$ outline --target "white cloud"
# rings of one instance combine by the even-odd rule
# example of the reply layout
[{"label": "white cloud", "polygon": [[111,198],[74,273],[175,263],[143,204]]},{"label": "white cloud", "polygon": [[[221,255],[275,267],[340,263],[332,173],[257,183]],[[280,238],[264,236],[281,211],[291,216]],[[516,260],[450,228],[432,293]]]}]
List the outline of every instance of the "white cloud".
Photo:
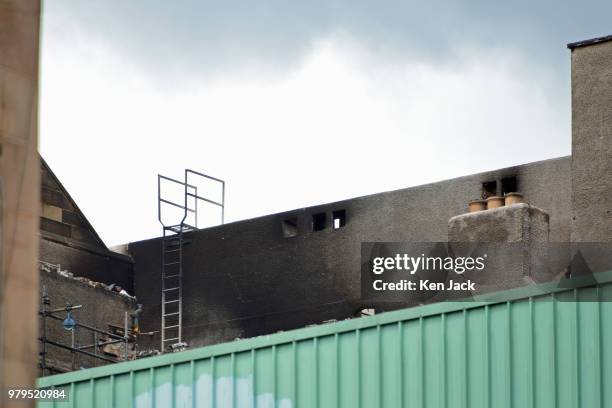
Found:
[{"label": "white cloud", "polygon": [[47,30],[43,39],[41,109],[41,152],[108,245],[160,235],[157,222],[156,173],[180,177],[186,166],[227,180],[228,222],[285,210],[444,179],[480,171],[570,154],[569,108],[564,101],[552,100],[546,73],[538,71],[516,54],[505,51],[459,51],[458,63],[439,66],[412,61],[379,61],[337,37],[318,42],[302,64],[285,76],[272,80],[254,76],[202,78],[175,89],[152,81],[140,67],[74,27],[59,31]]}]

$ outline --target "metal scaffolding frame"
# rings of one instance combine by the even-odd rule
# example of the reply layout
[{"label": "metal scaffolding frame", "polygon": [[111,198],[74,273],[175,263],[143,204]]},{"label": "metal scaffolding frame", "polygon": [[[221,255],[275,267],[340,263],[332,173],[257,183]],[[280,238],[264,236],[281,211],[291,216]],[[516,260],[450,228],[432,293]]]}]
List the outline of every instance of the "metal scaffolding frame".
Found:
[{"label": "metal scaffolding frame", "polygon": [[[47,339],[48,319],[52,319],[56,321],[62,322],[66,319],[57,315],[59,313],[66,313],[82,308],[82,305],[75,305],[67,304],[63,307],[54,309],[50,309],[50,299],[44,286],[43,288],[41,302],[41,310],[38,311],[41,318],[41,335],[38,340],[41,344],[40,359],[41,376],[44,376],[51,373],[52,368],[47,365],[47,346],[49,345],[72,352],[71,370],[77,369],[76,364],[76,354],[82,354],[103,361],[113,363],[128,360],[128,343],[133,341],[128,326],[128,313],[125,311],[124,321],[123,336],[106,331],[83,323],[75,322],[74,326],[71,330],[71,341],[70,345],[56,341]],[[107,345],[116,343],[124,343],[124,353],[123,360],[112,358],[98,353],[98,348]],[[93,336],[93,340],[92,344],[82,345],[78,345],[78,333],[79,329],[90,331]],[[103,342],[99,342],[99,335],[112,339]],[[93,348],[93,352],[86,351]]]}]

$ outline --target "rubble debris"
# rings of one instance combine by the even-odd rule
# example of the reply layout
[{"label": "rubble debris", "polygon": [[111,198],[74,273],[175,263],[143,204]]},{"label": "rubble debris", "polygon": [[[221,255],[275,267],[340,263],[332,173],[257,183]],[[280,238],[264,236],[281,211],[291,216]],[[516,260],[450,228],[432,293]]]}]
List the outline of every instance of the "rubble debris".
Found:
[{"label": "rubble debris", "polygon": [[184,351],[188,348],[188,344],[185,342],[181,342],[173,344],[167,347],[172,352],[179,352]]},{"label": "rubble debris", "polygon": [[360,310],[359,315],[362,316],[372,316],[376,314],[376,312],[374,308],[368,308]]},{"label": "rubble debris", "polygon": [[73,278],[74,276],[72,273],[66,270],[62,270],[60,264],[52,264],[47,262],[41,261],[39,261],[39,270],[47,272],[55,272],[61,275],[62,276],[69,278]]},{"label": "rubble debris", "polygon": [[131,295],[124,289],[120,286],[114,283],[107,285],[101,282],[94,281],[84,277],[74,276],[74,274],[66,270],[62,270],[60,264],[54,264],[42,261],[39,260],[39,270],[49,273],[56,273],[63,277],[78,281],[95,288],[101,288],[110,291],[115,292],[121,295],[132,299],[136,299],[136,297]]},{"label": "rubble debris", "polygon": [[113,356],[114,357],[118,359],[122,359],[124,357],[124,353],[125,345],[122,343],[114,343],[112,344],[107,344],[103,346],[102,351],[107,355]]},{"label": "rubble debris", "polygon": [[151,349],[149,350],[143,350],[139,351],[136,355],[136,359],[144,358],[154,356],[161,355],[161,353],[159,350],[155,349]]}]

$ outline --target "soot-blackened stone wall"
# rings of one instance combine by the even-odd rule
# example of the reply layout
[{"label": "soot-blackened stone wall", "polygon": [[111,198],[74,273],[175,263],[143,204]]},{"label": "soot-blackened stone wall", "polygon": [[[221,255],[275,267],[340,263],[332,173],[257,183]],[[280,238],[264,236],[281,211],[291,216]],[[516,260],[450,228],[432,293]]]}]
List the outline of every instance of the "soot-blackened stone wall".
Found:
[{"label": "soot-blackened stone wall", "polygon": [[[570,158],[556,159],[399,190],[232,223],[186,234],[191,241],[185,248],[183,309],[184,339],[192,346],[199,346],[297,328],[331,319],[343,319],[353,316],[359,309],[372,306],[360,301],[360,246],[362,241],[446,241],[448,237],[448,220],[453,216],[466,212],[468,201],[481,195],[484,181],[498,181],[509,176],[516,176],[519,190],[527,201],[550,214],[550,241],[565,241],[569,240],[570,186]],[[160,238],[129,244],[129,250],[135,261],[135,292],[139,302],[146,305],[142,316],[142,331],[158,331],[160,327],[161,255],[161,242]],[[345,210],[346,224],[337,230],[332,228],[332,212]],[[321,213],[325,214],[326,226],[318,231],[312,231],[313,220]],[[141,346],[159,348],[159,337],[141,338]],[[406,304],[377,305],[378,310],[411,306]]]}]

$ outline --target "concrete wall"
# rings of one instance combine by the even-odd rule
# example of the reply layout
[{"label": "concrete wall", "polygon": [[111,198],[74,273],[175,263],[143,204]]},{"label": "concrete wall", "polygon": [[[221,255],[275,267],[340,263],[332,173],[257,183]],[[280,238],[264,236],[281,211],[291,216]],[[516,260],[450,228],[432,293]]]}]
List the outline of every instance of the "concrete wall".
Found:
[{"label": "concrete wall", "polygon": [[[108,331],[110,325],[124,327],[124,312],[130,312],[136,309],[136,303],[134,299],[119,294],[99,287],[93,287],[83,282],[63,276],[55,271],[48,271],[40,270],[40,286],[46,288],[50,301],[49,309],[55,309],[63,307],[68,303],[75,305],[82,305],[83,307],[73,312],[73,316],[77,322]],[[73,358],[71,352],[48,344],[47,348],[46,359],[47,371],[43,374],[48,375],[52,373],[71,371]],[[71,345],[71,332],[64,329],[61,322],[47,317],[47,325],[46,336],[50,340],[67,345]],[[78,354],[74,355],[76,369],[108,364],[101,360]],[[94,344],[93,332],[82,329],[77,329],[75,340],[79,346]],[[65,317],[65,312],[55,314],[61,317]],[[41,337],[43,333],[41,325],[40,329]],[[38,321],[42,325],[42,318]],[[93,348],[87,351],[93,352]],[[99,348],[98,353],[103,352]],[[104,337],[99,335],[98,339]]]},{"label": "concrete wall", "polygon": [[37,338],[38,272],[37,265],[39,198],[39,166],[37,150],[38,118],[38,77],[40,4],[39,0],[0,0],[0,203],[0,333],[0,407],[22,407],[33,406],[35,402],[11,401],[6,400],[8,388],[33,388],[36,372],[37,350]]},{"label": "concrete wall", "polygon": [[540,209],[532,205],[521,203],[483,211],[459,215],[449,220],[449,242],[473,242],[502,243],[535,241],[536,242],[549,242],[549,215]]},{"label": "concrete wall", "polygon": [[[201,230],[188,234],[191,243],[185,247],[183,323],[185,340],[192,346],[198,346],[296,328],[330,319],[342,319],[353,316],[359,309],[369,306],[360,302],[360,245],[362,241],[447,241],[449,218],[467,211],[467,201],[481,196],[483,182],[516,175],[519,190],[528,202],[546,211],[550,216],[550,240],[563,242],[569,240],[570,208],[570,157],[556,159],[490,172],[273,215]],[[135,294],[145,308],[142,318],[142,331],[151,331],[160,329],[161,240],[156,239],[129,244],[129,250],[135,261]],[[331,229],[331,213],[337,210],[346,210],[346,225],[338,230]],[[327,226],[322,231],[312,231],[313,214],[326,213]],[[284,237],[283,221],[296,218],[297,222],[297,236]],[[155,336],[149,344],[143,338],[143,346],[159,347],[159,338]],[[398,304],[393,307],[404,307],[408,305]]]},{"label": "concrete wall", "polygon": [[573,219],[572,242],[612,242],[612,38],[591,40],[569,45],[572,50],[571,62],[572,66],[572,180],[573,190],[572,199]]},{"label": "concrete wall", "polygon": [[460,215],[449,219],[449,242],[457,243],[451,246],[454,256],[471,256],[487,254],[485,271],[469,271],[459,276],[453,274],[446,278],[458,281],[470,280],[476,283],[475,290],[468,292],[451,293],[455,298],[460,298],[514,288],[535,283],[552,281],[557,276],[562,274],[569,263],[569,258],[565,256],[557,257],[552,255],[549,246],[549,215],[537,207],[523,203]]}]

